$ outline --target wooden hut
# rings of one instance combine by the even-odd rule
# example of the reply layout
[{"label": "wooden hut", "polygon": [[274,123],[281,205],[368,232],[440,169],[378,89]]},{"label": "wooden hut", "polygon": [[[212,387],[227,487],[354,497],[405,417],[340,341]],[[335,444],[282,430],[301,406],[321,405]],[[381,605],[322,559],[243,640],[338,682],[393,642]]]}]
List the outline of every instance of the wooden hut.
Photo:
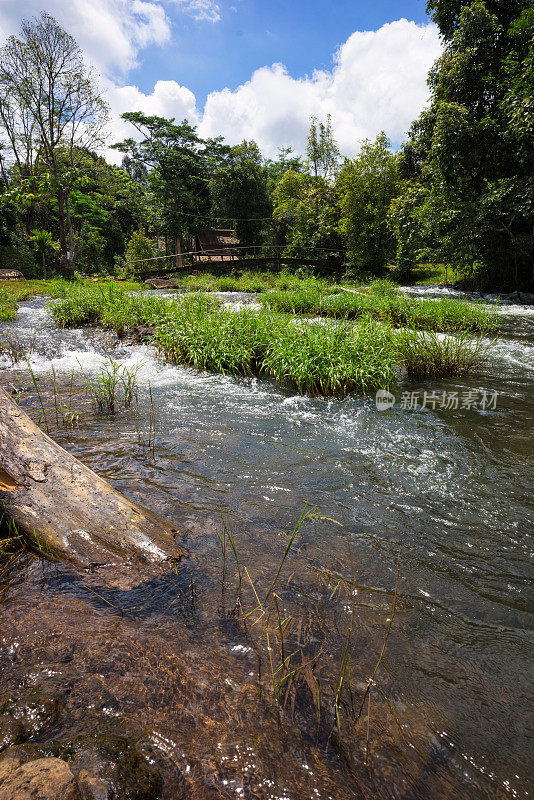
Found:
[{"label": "wooden hut", "polygon": [[199,231],[193,240],[194,261],[208,261],[213,260],[230,261],[237,257],[240,252],[235,248],[239,248],[240,242],[232,229],[219,229],[207,228]]}]

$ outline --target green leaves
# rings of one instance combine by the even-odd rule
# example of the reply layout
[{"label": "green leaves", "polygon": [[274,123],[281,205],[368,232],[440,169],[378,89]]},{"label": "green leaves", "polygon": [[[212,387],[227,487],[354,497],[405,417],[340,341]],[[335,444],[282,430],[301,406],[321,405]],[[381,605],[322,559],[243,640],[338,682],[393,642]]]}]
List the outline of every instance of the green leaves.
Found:
[{"label": "green leaves", "polygon": [[198,137],[195,128],[184,121],[177,125],[173,119],[154,116],[148,116],[140,112],[127,112],[121,116],[133,125],[144,136],[140,142],[131,138],[112,146],[128,156],[127,164],[130,172],[138,175],[147,183],[161,206],[167,229],[179,235],[195,228],[195,220],[187,215],[205,214],[207,207],[207,186],[204,163],[201,152],[204,141]]},{"label": "green leaves", "polygon": [[395,254],[395,242],[388,224],[388,211],[391,201],[399,192],[398,157],[390,150],[390,142],[382,131],[374,141],[366,140],[362,143],[360,154],[352,160],[346,159],[341,168],[336,181],[336,186],[340,196],[341,217],[339,227],[347,249],[350,262],[360,270],[378,272]]},{"label": "green leaves", "polygon": [[531,199],[534,186],[534,99],[534,14],[530,4],[519,0],[431,0],[428,5],[447,40],[445,51],[430,73],[431,105],[413,126],[401,159],[401,171],[408,179],[402,194],[392,206],[390,218],[398,240],[398,262],[401,268],[421,258],[456,264],[467,278],[472,278],[474,261],[480,264],[476,271],[479,282],[505,289],[524,287],[533,282],[532,261],[534,254],[534,217]]}]

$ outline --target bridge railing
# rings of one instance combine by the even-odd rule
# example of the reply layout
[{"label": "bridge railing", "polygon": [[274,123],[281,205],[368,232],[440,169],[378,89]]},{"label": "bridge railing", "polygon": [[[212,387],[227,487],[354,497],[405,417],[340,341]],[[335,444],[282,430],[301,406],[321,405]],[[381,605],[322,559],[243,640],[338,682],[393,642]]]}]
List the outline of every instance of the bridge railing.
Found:
[{"label": "bridge railing", "polygon": [[[144,265],[138,269],[134,269],[134,273],[140,275],[148,275],[163,271],[168,272],[197,265],[216,265],[217,263],[248,262],[260,261],[264,264],[270,261],[274,263],[283,261],[287,263],[300,262],[304,265],[309,264],[327,263],[331,262],[333,267],[338,267],[345,261],[345,251],[332,248],[303,247],[282,245],[241,245],[237,246],[204,249],[163,255],[128,261],[126,265]],[[173,259],[175,263],[168,266],[163,267],[145,268],[147,262],[169,261]],[[181,264],[176,263],[179,258]]]}]

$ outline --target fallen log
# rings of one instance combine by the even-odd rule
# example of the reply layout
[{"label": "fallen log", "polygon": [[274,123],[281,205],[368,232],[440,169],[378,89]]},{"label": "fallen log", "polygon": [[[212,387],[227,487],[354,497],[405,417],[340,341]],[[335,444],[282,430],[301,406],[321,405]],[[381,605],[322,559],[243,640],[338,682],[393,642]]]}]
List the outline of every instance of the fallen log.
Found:
[{"label": "fallen log", "polygon": [[48,555],[72,562],[81,567],[93,569],[102,566],[125,566],[125,562],[138,568],[180,558],[185,552],[174,542],[178,531],[154,513],[127,499],[104,480],[57,444],[39,428],[5,391],[0,388],[0,511],[4,510],[28,543]]}]

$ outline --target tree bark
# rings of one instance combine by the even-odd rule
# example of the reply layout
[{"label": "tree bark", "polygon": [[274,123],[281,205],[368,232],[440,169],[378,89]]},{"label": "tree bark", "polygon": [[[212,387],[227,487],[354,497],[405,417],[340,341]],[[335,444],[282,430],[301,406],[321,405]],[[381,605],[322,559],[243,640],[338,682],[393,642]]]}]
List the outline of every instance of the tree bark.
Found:
[{"label": "tree bark", "polygon": [[69,190],[65,190],[65,205],[67,225],[68,235],[68,243],[67,266],[70,278],[74,275],[75,258],[76,258],[74,247],[74,235],[70,210]]},{"label": "tree bark", "polygon": [[69,561],[83,568],[118,566],[122,569],[127,563],[137,568],[180,559],[185,553],[175,542],[176,529],[154,513],[129,500],[41,431],[4,390],[0,389],[0,506],[14,522],[18,531],[34,549],[39,549],[43,554]]},{"label": "tree bark", "polygon": [[176,236],[175,242],[176,252],[175,250],[176,256],[176,269],[182,267],[182,257],[181,240],[180,236]]},{"label": "tree bark", "polygon": [[65,223],[65,210],[63,190],[59,189],[57,192],[58,210],[58,224],[59,232],[60,254],[59,260],[60,270],[64,275],[68,275],[68,257],[67,252],[68,248],[66,236]]}]

